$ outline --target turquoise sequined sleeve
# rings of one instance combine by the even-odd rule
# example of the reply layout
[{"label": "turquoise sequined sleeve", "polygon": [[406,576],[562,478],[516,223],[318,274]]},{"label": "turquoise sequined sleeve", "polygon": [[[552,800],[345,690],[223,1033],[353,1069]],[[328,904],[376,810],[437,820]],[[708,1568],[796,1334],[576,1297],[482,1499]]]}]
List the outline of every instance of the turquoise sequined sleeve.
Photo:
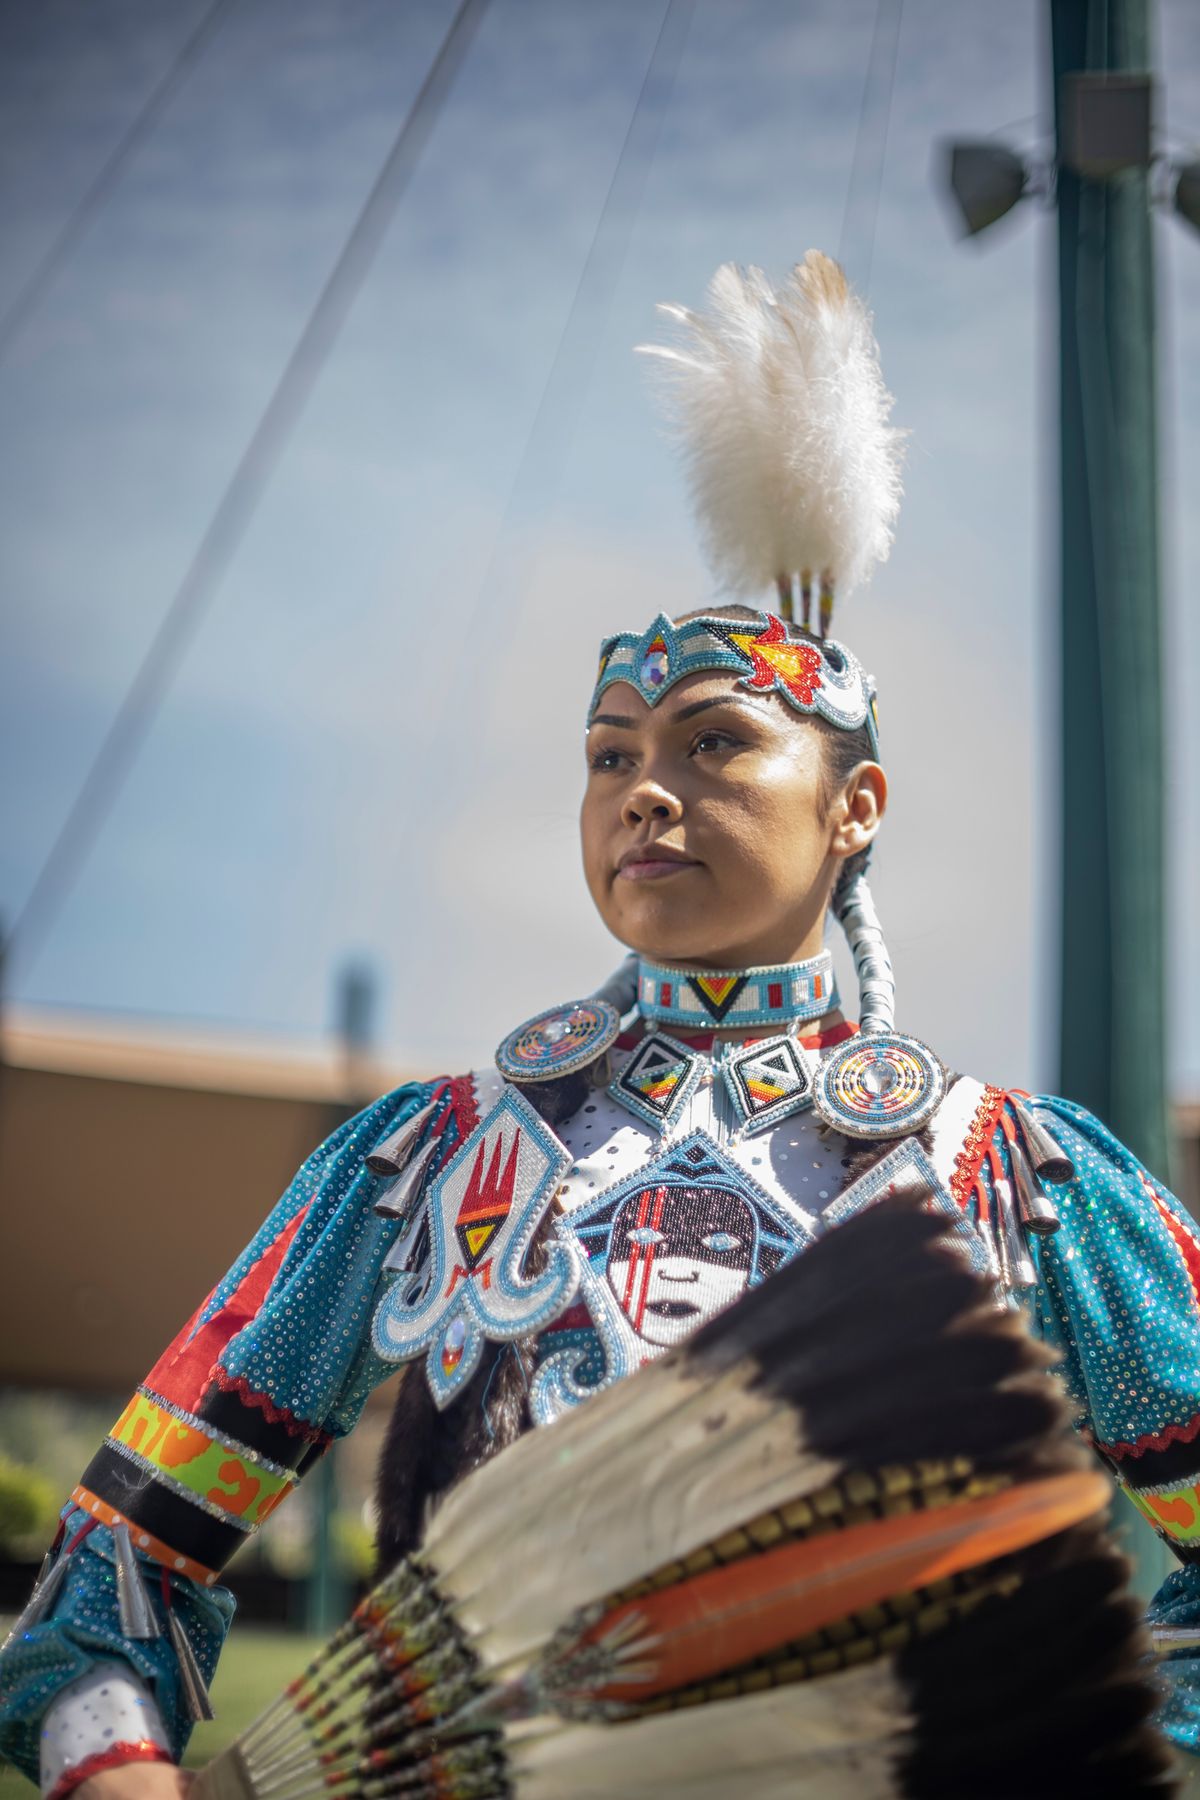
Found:
[{"label": "turquoise sequined sleeve", "polygon": [[[1102,1455],[1139,1511],[1185,1566],[1167,1578],[1150,1608],[1150,1621],[1200,1628],[1200,1242],[1195,1224],[1177,1200],[1088,1111],[1062,1099],[1038,1098],[1031,1104],[1074,1163],[1076,1179],[1053,1189],[1061,1230],[1039,1242],[1038,1320],[1045,1337],[1059,1349],[1078,1427]],[[1200,1751],[1200,1655],[1177,1653],[1164,1666],[1167,1694],[1162,1723],[1179,1746]]]},{"label": "turquoise sequined sleeve", "polygon": [[[415,1084],[396,1090],[344,1124],[308,1159],[253,1240],[156,1364],[85,1471],[64,1518],[63,1547],[74,1546],[50,1612],[11,1642],[0,1657],[0,1753],[37,1779],[40,1721],[55,1696],[100,1658],[122,1657],[152,1691],[177,1755],[191,1730],[165,1620],[164,1583],[205,1678],[211,1677],[233,1609],[232,1597],[216,1581],[221,1567],[334,1438],[352,1429],[372,1385],[389,1372],[364,1350],[383,1260],[398,1230],[397,1219],[375,1214],[383,1183],[364,1166],[366,1153],[446,1088]],[[134,1641],[122,1635],[116,1600],[112,1524],[127,1523],[161,1635]],[[448,1100],[440,1118],[433,1107],[426,1130],[448,1123]]]}]

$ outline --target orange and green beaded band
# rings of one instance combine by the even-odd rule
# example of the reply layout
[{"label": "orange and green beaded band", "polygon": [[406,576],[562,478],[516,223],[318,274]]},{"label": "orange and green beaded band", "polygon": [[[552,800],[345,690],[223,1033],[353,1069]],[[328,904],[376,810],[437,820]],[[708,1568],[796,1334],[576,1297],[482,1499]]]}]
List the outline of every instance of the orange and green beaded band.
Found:
[{"label": "orange and green beaded band", "polygon": [[270,1462],[230,1438],[218,1435],[204,1422],[163,1401],[146,1389],[140,1389],[132,1398],[107,1437],[107,1442],[185,1497],[251,1529],[260,1524],[296,1483],[295,1473]]},{"label": "orange and green beaded band", "polygon": [[1177,1484],[1164,1484],[1151,1490],[1140,1492],[1126,1486],[1125,1490],[1133,1503],[1157,1531],[1173,1543],[1190,1547],[1200,1547],[1200,1477],[1193,1482],[1186,1477]]},{"label": "orange and green beaded band", "polygon": [[136,1546],[169,1568],[209,1586],[235,1552],[296,1484],[297,1475],[144,1387],[135,1394],[92,1459],[72,1498],[103,1524],[128,1523]]}]

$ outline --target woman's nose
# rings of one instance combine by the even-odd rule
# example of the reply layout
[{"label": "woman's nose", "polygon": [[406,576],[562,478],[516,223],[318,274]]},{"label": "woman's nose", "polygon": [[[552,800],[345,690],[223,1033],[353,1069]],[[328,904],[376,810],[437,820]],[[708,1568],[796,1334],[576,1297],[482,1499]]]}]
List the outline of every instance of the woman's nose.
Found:
[{"label": "woman's nose", "polygon": [[678,798],[655,780],[643,780],[626,797],[622,809],[622,820],[628,827],[634,827],[651,820],[673,822],[682,816],[682,806]]}]

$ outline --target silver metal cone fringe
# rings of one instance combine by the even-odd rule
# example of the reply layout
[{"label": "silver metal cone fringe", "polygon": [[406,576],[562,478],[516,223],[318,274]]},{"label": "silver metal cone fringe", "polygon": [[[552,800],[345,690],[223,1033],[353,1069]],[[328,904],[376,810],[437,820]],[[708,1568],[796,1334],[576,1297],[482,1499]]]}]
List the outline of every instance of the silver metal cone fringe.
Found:
[{"label": "silver metal cone fringe", "polygon": [[1072,1180],[1075,1174],[1074,1165],[1052,1135],[1034,1116],[1031,1110],[1019,1100],[1012,1098],[1012,1105],[1022,1132],[1031,1165],[1039,1176],[1054,1183]]},{"label": "silver metal cone fringe", "polygon": [[436,1137],[411,1161],[400,1179],[391,1186],[375,1203],[375,1212],[382,1216],[407,1217],[429,1166],[440,1147],[442,1141]]},{"label": "silver metal cone fringe", "polygon": [[150,1640],[160,1636],[159,1626],[142,1578],[128,1526],[122,1522],[111,1526],[116,1574],[118,1608],[122,1635],[135,1640]]},{"label": "silver metal cone fringe", "polygon": [[174,1610],[168,1610],[168,1630],[179,1666],[184,1701],[190,1718],[197,1723],[213,1719],[214,1713],[207,1686],[194,1654],[191,1644]]},{"label": "silver metal cone fringe", "polygon": [[365,1160],[372,1173],[385,1177],[395,1176],[401,1172],[407,1163],[416,1142],[429,1123],[440,1102],[440,1098],[427,1103],[368,1154]]},{"label": "silver metal cone fringe", "polygon": [[0,1648],[4,1648],[33,1628],[46,1614],[54,1603],[66,1577],[70,1558],[61,1553],[55,1561],[48,1551],[29,1600]]},{"label": "silver metal cone fringe", "polygon": [[1020,1225],[1011,1185],[1005,1177],[997,1177],[993,1183],[996,1203],[998,1244],[1000,1249],[1002,1270],[1006,1275],[1007,1285],[1014,1289],[1033,1288],[1036,1284],[1036,1273],[1025,1236]]},{"label": "silver metal cone fringe", "polygon": [[1051,1235],[1060,1228],[1060,1220],[1054,1207],[1043,1191],[1020,1145],[1014,1142],[1010,1146],[1010,1157],[1021,1222],[1025,1230],[1036,1235]]}]

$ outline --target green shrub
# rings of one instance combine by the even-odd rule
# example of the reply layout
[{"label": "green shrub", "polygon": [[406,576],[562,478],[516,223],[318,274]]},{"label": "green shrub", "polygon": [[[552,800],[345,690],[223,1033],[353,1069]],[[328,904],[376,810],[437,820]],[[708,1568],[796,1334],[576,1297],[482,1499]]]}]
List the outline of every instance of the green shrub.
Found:
[{"label": "green shrub", "polygon": [[0,1554],[16,1557],[35,1556],[46,1547],[56,1528],[61,1500],[54,1485],[36,1470],[0,1457]]}]

